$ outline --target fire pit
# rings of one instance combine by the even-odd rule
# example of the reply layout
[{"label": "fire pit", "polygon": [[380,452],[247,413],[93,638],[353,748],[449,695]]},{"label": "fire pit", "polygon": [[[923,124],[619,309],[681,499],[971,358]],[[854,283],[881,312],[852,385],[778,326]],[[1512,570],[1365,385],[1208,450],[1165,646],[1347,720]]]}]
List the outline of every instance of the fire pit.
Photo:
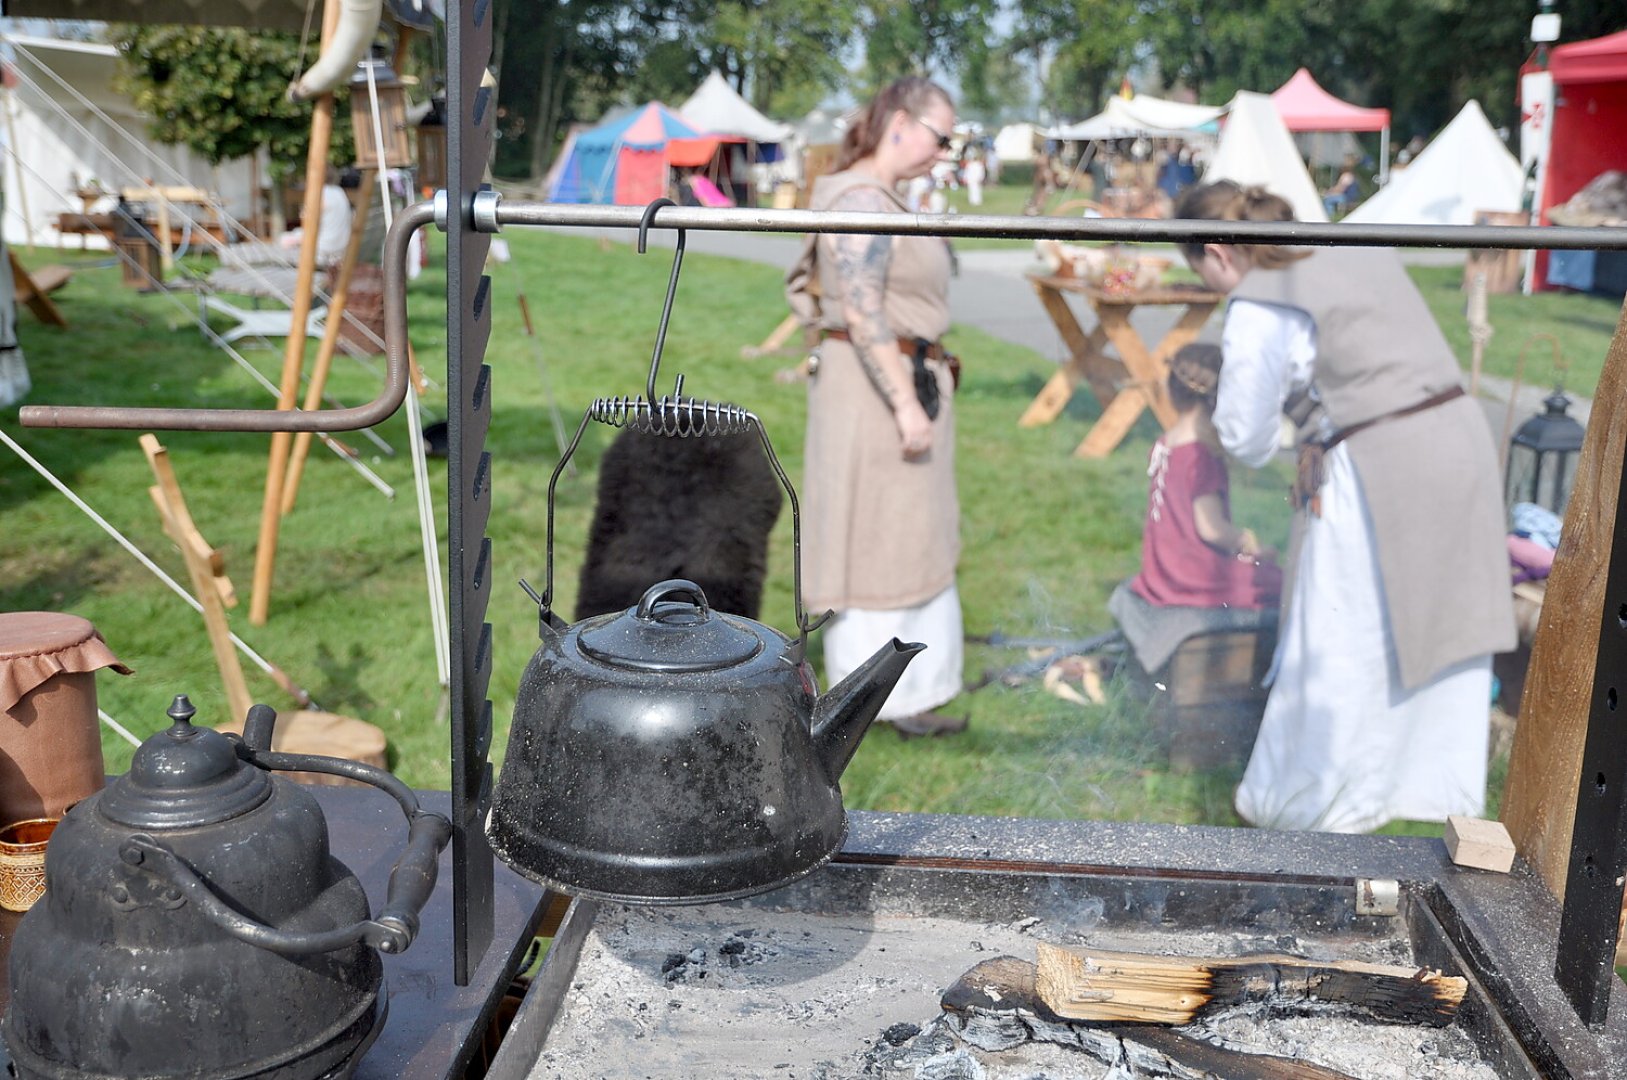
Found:
[{"label": "fire pit", "polygon": [[[1377,1023],[1349,1013],[1266,1017],[1242,1008],[1209,1016],[1179,1031],[1233,1050],[1298,1059],[1362,1078],[1612,1077],[1627,1058],[1627,1028],[1619,1008],[1602,1031],[1583,1027],[1551,979],[1559,906],[1523,867],[1505,876],[1454,867],[1437,840],[1181,827],[858,814],[844,853],[804,882],[746,901],[655,910],[576,901],[493,1066],[492,1077],[643,1076],[773,1077],[922,1076],[1096,1078],[1114,1074],[1096,1055],[1028,1037],[991,1050],[987,1034],[940,1008],[943,992],[976,963],[1004,954],[1032,961],[1038,941],[1172,955],[1238,956],[1261,952],[1436,968],[1469,981],[1457,1018],[1447,1027]],[[1398,882],[1398,903],[1372,914],[1366,881]]]}]

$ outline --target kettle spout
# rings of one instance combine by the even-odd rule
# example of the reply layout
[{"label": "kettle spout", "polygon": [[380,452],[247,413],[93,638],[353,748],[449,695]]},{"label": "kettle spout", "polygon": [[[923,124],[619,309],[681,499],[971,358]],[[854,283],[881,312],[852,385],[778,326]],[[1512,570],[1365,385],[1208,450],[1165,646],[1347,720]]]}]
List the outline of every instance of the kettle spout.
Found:
[{"label": "kettle spout", "polygon": [[811,733],[817,754],[832,782],[839,778],[859,746],[860,741],[913,657],[927,646],[919,643],[906,643],[894,638],[837,685],[831,688],[816,702]]}]

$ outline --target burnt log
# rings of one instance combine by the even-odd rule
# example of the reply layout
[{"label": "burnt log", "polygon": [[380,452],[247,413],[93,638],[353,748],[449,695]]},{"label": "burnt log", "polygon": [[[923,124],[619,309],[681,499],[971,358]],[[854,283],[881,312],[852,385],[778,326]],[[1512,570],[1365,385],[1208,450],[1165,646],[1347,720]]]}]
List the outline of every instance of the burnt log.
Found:
[{"label": "burnt log", "polygon": [[1042,942],[1038,944],[1037,993],[1056,1014],[1075,1020],[1148,1022],[1177,1025],[1189,1023],[1209,1009],[1254,1003],[1286,1013],[1336,1005],[1381,1021],[1443,1026],[1451,1022],[1467,990],[1467,980],[1430,969],[1347,961],[1311,961],[1289,956],[1265,955],[1230,958],[1164,956],[1066,948]]},{"label": "burnt log", "polygon": [[1187,1080],[1357,1080],[1347,1074],[1297,1059],[1244,1052],[1211,1044],[1163,1026],[1126,1023],[1097,1023],[1068,1020],[1054,1012],[1036,992],[1036,965],[1004,955],[978,964],[957,980],[942,996],[941,1003],[957,1037],[985,1051],[1007,1050],[1031,1039],[1076,1048],[1109,1065],[1133,1070],[1132,1075],[1163,1076]]}]

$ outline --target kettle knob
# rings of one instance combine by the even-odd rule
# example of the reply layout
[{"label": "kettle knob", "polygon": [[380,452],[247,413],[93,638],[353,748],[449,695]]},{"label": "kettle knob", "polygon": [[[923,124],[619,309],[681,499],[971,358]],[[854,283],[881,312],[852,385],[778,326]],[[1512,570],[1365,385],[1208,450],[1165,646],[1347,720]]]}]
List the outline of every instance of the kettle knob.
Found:
[{"label": "kettle knob", "polygon": [[699,617],[703,620],[709,615],[709,605],[701,587],[694,582],[686,579],[669,579],[651,586],[642,596],[636,609],[636,617],[646,620],[656,619],[655,608],[657,603],[665,598],[677,595],[687,595],[698,612]]}]

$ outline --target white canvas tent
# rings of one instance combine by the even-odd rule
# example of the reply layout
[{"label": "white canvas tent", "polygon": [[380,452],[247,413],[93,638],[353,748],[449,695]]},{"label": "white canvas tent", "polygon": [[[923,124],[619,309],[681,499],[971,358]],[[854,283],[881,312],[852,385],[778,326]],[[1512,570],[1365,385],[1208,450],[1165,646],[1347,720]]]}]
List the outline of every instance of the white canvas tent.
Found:
[{"label": "white canvas tent", "polygon": [[1319,192],[1310,177],[1288,130],[1269,95],[1240,91],[1232,99],[1216,153],[1203,177],[1205,183],[1226,179],[1242,185],[1261,185],[1288,200],[1298,220],[1320,222],[1328,220]]},{"label": "white canvas tent", "polygon": [[1392,224],[1472,224],[1475,211],[1519,211],[1523,200],[1523,173],[1519,163],[1499,139],[1476,101],[1471,100],[1403,172],[1393,173],[1389,184],[1350,213],[1345,220],[1357,223]]},{"label": "white canvas tent", "polygon": [[1026,122],[1021,122],[1006,125],[999,130],[994,139],[994,152],[1002,163],[1024,163],[1033,161],[1036,154],[1035,140],[1039,132],[1038,125]]},{"label": "white canvas tent", "polygon": [[[8,35],[15,83],[0,99],[7,112],[0,130],[9,150],[0,166],[6,195],[4,234],[8,243],[56,244],[62,239],[56,229],[59,213],[84,210],[74,188],[94,182],[111,191],[150,182],[162,185],[190,185],[218,194],[228,212],[243,221],[251,217],[251,163],[246,159],[215,168],[183,147],[161,145],[147,134],[148,119],[112,88],[116,51],[104,44]],[[76,91],[105,115],[106,121],[62,84]],[[100,246],[101,237],[91,236],[89,246]],[[79,236],[66,240],[77,248]]]},{"label": "white canvas tent", "polygon": [[1139,94],[1132,98],[1112,97],[1101,112],[1083,121],[1050,129],[1044,133],[1047,137],[1060,140],[1081,141],[1142,136],[1153,137],[1178,137],[1211,130],[1224,110],[1219,107],[1187,104]]},{"label": "white canvas tent", "polygon": [[735,136],[759,144],[778,144],[788,140],[792,132],[789,125],[770,120],[746,101],[717,70],[713,69],[701,85],[678,109],[679,114],[698,130],[716,135]]}]

